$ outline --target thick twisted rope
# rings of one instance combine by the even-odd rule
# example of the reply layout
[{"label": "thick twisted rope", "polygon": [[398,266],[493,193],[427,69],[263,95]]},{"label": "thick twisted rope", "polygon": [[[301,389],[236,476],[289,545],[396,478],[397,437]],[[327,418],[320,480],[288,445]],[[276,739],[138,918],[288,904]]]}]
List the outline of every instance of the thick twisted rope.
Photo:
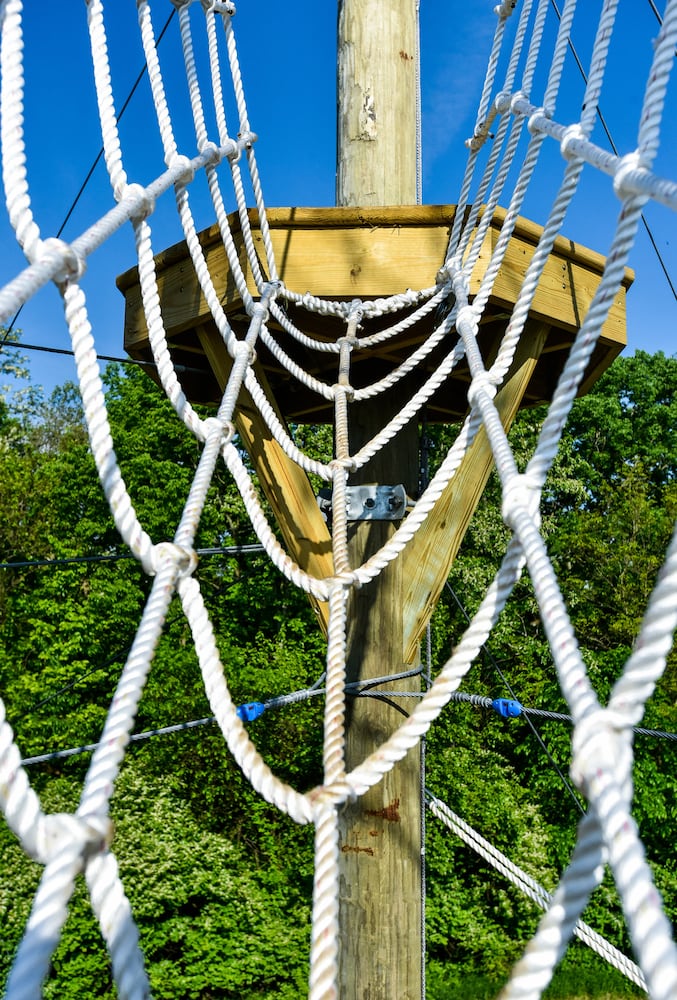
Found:
[{"label": "thick twisted rope", "polygon": [[[535,880],[511,861],[457,815],[444,803],[429,792],[426,792],[426,802],[432,813],[470,847],[543,909],[547,910],[553,897]],[[646,990],[646,983],[639,967],[585,923],[578,920],[573,929],[573,933],[593,950],[616,968],[637,985]]]},{"label": "thick twisted rope", "polygon": [[[166,168],[148,185],[130,182],[123,161],[108,53],[103,0],[88,0],[87,12],[105,160],[116,205],[71,244],[43,237],[31,207],[23,123],[23,37],[21,0],[0,2],[2,85],[1,103],[3,176],[8,214],[28,263],[26,269],[0,291],[0,319],[8,317],[44,284],[54,281],[63,297],[95,465],[119,532],[147,573],[156,578],[73,816],[46,816],[28,781],[0,702],[0,802],[8,823],[29,855],[44,864],[43,876],[8,985],[8,1000],[37,995],[60,935],[76,876],[83,871],[121,996],[139,1000],[149,992],[131,909],[118,875],[108,817],[111,795],[171,598],[177,592],[191,628],[209,702],[231,752],[256,791],[300,823],[315,823],[316,851],[310,984],[311,1000],[336,997],[338,914],[338,807],[372,787],[419,741],[447,704],[483,646],[525,565],[532,579],[560,684],[574,721],[572,775],[590,803],[571,862],[552,898],[483,844],[485,855],[513,874],[547,912],[503,996],[539,997],[573,932],[619,961],[578,919],[607,858],[618,886],[641,971],[624,971],[661,1000],[677,993],[677,957],[631,813],[631,732],[662,673],[677,622],[677,542],[672,543],[633,652],[605,707],[601,705],[590,683],[537,520],[541,489],[628,258],[642,207],[648,199],[677,210],[677,183],[652,173],[677,35],[677,0],[669,0],[657,40],[635,149],[619,157],[599,148],[590,140],[615,21],[618,0],[603,3],[580,120],[557,122],[557,99],[577,3],[567,0],[551,50],[546,52],[549,0],[523,0],[507,58],[513,1],[496,6],[497,28],[445,261],[435,285],[367,302],[335,302],[285,288],[279,280],[235,42],[232,2],[175,0],[196,148],[179,150],[157,51],[150,0],[138,0],[138,20]],[[408,718],[382,746],[346,775],[344,756],[346,609],[349,590],[372,580],[411,543],[451,482],[480,427],[487,434],[503,489],[503,518],[513,533],[501,567],[454,653]],[[290,788],[265,764],[237,714],[194,570],[194,541],[211,478],[221,458],[233,476],[251,522],[272,562],[290,581],[329,607],[323,784],[307,792]],[[154,543],[140,523],[116,460],[82,281],[88,256],[128,221],[134,230],[142,299],[159,378],[177,414],[204,447],[173,541]],[[585,164],[611,176],[622,207],[604,273],[563,370],[534,453],[521,474],[493,402],[514,357],[543,270]],[[422,497],[388,542],[362,566],[351,566],[347,545],[346,493],[350,473],[363,466],[420,411],[465,356],[470,372],[469,413],[457,438]],[[199,284],[233,365],[216,416],[204,420],[191,408],[174,367],[162,317],[149,221],[158,197],[174,187],[179,217]],[[277,539],[232,436],[242,387],[247,389],[271,434],[291,461],[332,483],[334,577],[315,579],[293,560]],[[494,362],[487,368],[478,343],[479,328],[543,147],[557,141],[564,159],[563,177]],[[251,368],[259,338],[293,377],[334,405],[336,424],[335,460],[321,463],[298,450]],[[189,198],[190,183],[203,170],[231,272],[249,318],[247,334],[239,341],[228,322],[200,243]],[[420,371],[447,336],[459,339],[382,429],[356,453],[351,453],[349,407],[395,389],[406,375]],[[350,383],[351,356],[397,340],[453,293],[453,309],[420,346],[390,373],[357,390]],[[268,323],[269,314],[294,339],[308,349],[338,354],[337,380],[329,386],[291,359]],[[348,333],[335,344],[313,337],[288,318],[283,303],[345,321]],[[516,170],[504,221],[476,297],[469,296],[469,281],[494,215]],[[257,296],[249,292],[228,220],[220,165],[225,164]],[[196,20],[205,34],[217,135],[210,137],[194,35]],[[231,138],[226,120],[223,47],[237,112],[237,138]],[[245,170],[251,182],[263,251],[259,260],[244,188]],[[374,333],[357,327],[393,314],[396,321]],[[540,105],[536,83],[543,61],[549,65]],[[463,836],[478,839],[454,819]]]}]

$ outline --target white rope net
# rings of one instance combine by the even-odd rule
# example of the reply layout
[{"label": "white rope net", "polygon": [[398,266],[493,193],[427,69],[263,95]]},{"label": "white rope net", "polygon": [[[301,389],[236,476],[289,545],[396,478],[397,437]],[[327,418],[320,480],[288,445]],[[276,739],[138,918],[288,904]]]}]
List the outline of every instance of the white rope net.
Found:
[{"label": "white rope net", "polygon": [[[138,184],[127,174],[113,96],[103,0],[89,0],[86,6],[104,152],[116,204],[70,244],[44,234],[31,206],[24,127],[22,0],[0,3],[2,34],[2,162],[7,211],[29,265],[0,291],[0,321],[4,321],[50,281],[59,289],[73,346],[93,455],[117,528],[154,583],[74,814],[47,815],[32,789],[3,711],[0,733],[0,800],[7,822],[28,854],[45,868],[7,986],[10,1000],[38,997],[65,919],[76,876],[83,873],[110,957],[119,996],[136,1000],[150,994],[133,914],[118,873],[108,808],[170,601],[178,593],[193,634],[207,695],[231,753],[257,792],[297,821],[316,825],[316,856],[310,972],[311,1000],[337,996],[338,878],[338,809],[376,784],[427,732],[467,673],[524,568],[531,576],[560,683],[574,721],[572,774],[589,805],[570,864],[552,898],[522,873],[516,878],[546,912],[502,997],[539,997],[573,934],[595,935],[578,920],[607,863],[617,883],[638,966],[620,956],[618,963],[657,1000],[677,996],[677,954],[631,812],[632,730],[663,671],[677,620],[677,539],[670,546],[632,654],[605,705],[600,704],[586,671],[539,525],[539,497],[563,427],[623,274],[643,206],[650,199],[676,210],[677,183],[652,172],[677,39],[677,0],[666,3],[637,127],[635,148],[621,157],[599,148],[591,139],[618,3],[604,0],[590,59],[583,111],[577,121],[558,122],[558,94],[576,2],[567,0],[555,31],[544,30],[553,14],[550,0],[505,1],[495,9],[496,32],[447,254],[432,286],[373,302],[325,301],[279,281],[239,68],[230,0],[175,0],[195,135],[188,149],[178,145],[157,51],[154,12],[167,4],[138,1],[138,20],[164,153],[164,168],[150,184]],[[349,592],[376,577],[412,544],[482,426],[486,430],[502,485],[504,518],[513,535],[495,579],[452,656],[408,718],[378,750],[347,774],[344,753],[346,617]],[[329,604],[323,783],[307,793],[287,786],[265,764],[236,712],[198,582],[193,543],[211,477],[218,462],[224,462],[238,486],[257,535],[277,569],[313,598]],[[176,412],[204,448],[174,539],[154,541],[139,522],[116,461],[82,279],[87,260],[120,226],[133,227],[149,338],[159,378]],[[526,472],[519,473],[494,402],[520,341],[541,274],[585,164],[608,174],[619,201],[618,220],[597,291],[577,334]],[[415,416],[464,358],[470,372],[469,416],[431,483],[386,544],[361,566],[350,565],[344,497],[349,478]],[[198,281],[233,365],[217,414],[203,420],[187,400],[173,366],[160,307],[150,221],[158,198],[172,189]],[[317,579],[296,563],[278,542],[235,442],[233,421],[243,386],[255,401],[273,437],[291,460],[332,487],[334,575]],[[555,141],[564,159],[562,178],[494,362],[485,368],[476,337],[542,148]],[[335,407],[336,458],[324,464],[300,452],[275,414],[251,367],[259,340],[303,384]],[[205,176],[234,282],[250,319],[243,340],[232,331],[197,237],[189,191],[196,174]],[[353,455],[349,445],[349,410],[389,390],[446,339],[453,345],[441,365],[372,440]],[[454,307],[404,365],[365,389],[350,386],[350,356],[395,338],[447,298]],[[307,348],[336,353],[336,382],[325,384],[290,359],[268,324],[269,316]],[[335,344],[316,339],[288,320],[285,304],[342,318],[346,332]],[[508,209],[479,291],[470,299],[469,279],[498,202]],[[224,186],[237,210],[257,294],[250,294],[229,225]],[[260,265],[245,201],[244,174],[253,190],[264,251]],[[376,335],[356,337],[359,322],[392,314],[396,322]],[[441,803],[432,808],[464,836],[476,839]],[[227,123],[224,96],[232,88],[238,118]]]}]

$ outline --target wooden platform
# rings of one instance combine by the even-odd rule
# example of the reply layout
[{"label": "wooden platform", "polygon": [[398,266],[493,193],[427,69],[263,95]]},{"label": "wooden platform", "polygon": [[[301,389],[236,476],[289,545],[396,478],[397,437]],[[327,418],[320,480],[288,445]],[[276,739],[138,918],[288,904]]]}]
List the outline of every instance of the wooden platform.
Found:
[{"label": "wooden platform", "polygon": [[[280,208],[267,211],[280,276],[291,290],[336,299],[369,299],[433,285],[444,256],[456,206],[409,206],[389,208]],[[524,406],[550,399],[574,333],[580,326],[600,280],[604,257],[563,237],[557,238],[538,287],[529,318],[548,323],[548,337],[524,398]],[[163,315],[175,363],[193,370],[180,374],[185,391],[192,401],[208,402],[220,400],[218,381],[203,349],[205,331],[215,329],[183,242],[158,254],[156,260]],[[535,223],[519,219],[481,326],[480,345],[486,359],[497,348],[542,228]],[[261,346],[256,350],[282,415],[297,422],[331,422],[334,414],[325,401],[297,384]],[[353,352],[351,380],[360,387],[399,364],[430,331],[432,318],[371,354]],[[217,225],[199,235],[219,297],[235,331],[242,334],[248,321],[230,275]],[[625,346],[625,295],[633,274],[627,270],[583,382],[584,393]],[[151,360],[136,268],[120,276],[117,282],[126,299],[124,347],[133,358]],[[463,366],[428,405],[427,419],[452,423],[466,412],[467,371]],[[302,366],[331,385],[336,381],[336,356],[314,352],[298,346],[280,329],[278,338],[290,355]],[[471,278],[471,294],[477,293],[506,213],[496,210]],[[332,340],[343,334],[342,323],[289,308],[289,314],[303,329]],[[251,293],[256,292],[248,266],[237,215],[229,219]],[[424,378],[450,348],[449,340],[425,362]],[[255,227],[254,239],[261,260],[263,256],[261,236]],[[413,388],[410,382],[401,389],[403,396]],[[365,324],[364,335],[379,327]],[[257,214],[250,212],[253,227]]]}]

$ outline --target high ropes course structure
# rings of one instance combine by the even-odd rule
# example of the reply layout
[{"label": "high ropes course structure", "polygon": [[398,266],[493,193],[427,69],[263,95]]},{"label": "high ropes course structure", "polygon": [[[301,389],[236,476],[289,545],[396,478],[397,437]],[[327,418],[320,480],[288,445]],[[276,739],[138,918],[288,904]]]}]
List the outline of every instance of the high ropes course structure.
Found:
[{"label": "high ropes course structure", "polygon": [[[385,208],[359,200],[369,182],[345,159],[339,167],[337,209],[267,209],[235,43],[236,9],[231,0],[173,0],[194,127],[190,146],[179,146],[158,52],[155,8],[166,18],[169,4],[137,0],[138,22],[165,160],[151,183],[140,184],[128,173],[114,103],[103,0],[88,0],[86,7],[103,148],[115,202],[84,233],[67,243],[43,230],[32,206],[24,121],[24,29],[22,0],[0,2],[2,157],[7,212],[28,265],[0,291],[0,322],[6,322],[41,288],[52,281],[63,299],[94,461],[119,533],[153,584],[74,813],[46,814],[31,784],[3,708],[0,733],[0,801],[8,826],[44,870],[6,988],[8,1000],[38,998],[63,926],[77,876],[83,873],[120,997],[139,1000],[151,994],[132,910],[118,871],[109,807],[170,602],[177,594],[190,626],[209,703],[234,759],[258,793],[297,822],[315,826],[315,860],[309,986],[311,1000],[360,997],[341,951],[351,916],[339,889],[359,853],[341,849],[359,830],[360,805],[381,786],[389,803],[417,769],[419,742],[455,695],[524,570],[531,579],[557,674],[573,723],[571,775],[587,803],[570,863],[552,896],[429,793],[430,810],[526,892],[545,912],[501,998],[539,997],[575,933],[658,1000],[677,997],[677,952],[631,811],[633,731],[664,669],[677,619],[677,540],[670,545],[633,649],[605,704],[600,703],[586,670],[538,521],[541,492],[573,400],[588,387],[622,347],[628,258],[647,200],[677,210],[677,182],[653,172],[677,38],[677,0],[669,0],[660,16],[633,149],[620,155],[594,143],[593,132],[619,1],[601,2],[579,118],[560,113],[562,73],[576,13],[576,1],[506,0],[494,8],[495,34],[456,206],[417,206],[417,192],[405,191]],[[308,595],[327,638],[322,782],[306,792],[286,785],[264,762],[233,699],[201,592],[194,541],[212,474],[224,462],[239,491],[259,540],[275,568]],[[126,297],[125,345],[134,358],[152,358],[157,378],[180,419],[202,445],[198,467],[173,539],[152,539],[139,521],[116,460],[82,278],[90,257],[123,226],[133,228],[138,266],[117,280]],[[418,646],[491,466],[501,480],[503,518],[511,534],[499,571],[447,662],[421,695]],[[617,227],[604,257],[570,242],[560,231],[585,165],[606,176],[618,199]],[[369,682],[374,644],[379,673],[420,696],[397,727],[376,722],[377,740],[365,740],[358,707],[345,708],[350,685]],[[408,436],[423,412],[436,421],[460,421],[460,432],[418,500],[411,501]],[[578,919],[607,865],[615,879],[637,964],[624,957]],[[519,216],[527,191],[538,179],[541,150],[559,147],[562,179],[542,227]],[[523,472],[518,469],[506,432],[520,404],[551,400],[534,450]],[[323,463],[300,451],[287,430],[288,420],[334,424],[334,458]],[[151,227],[157,201],[174,194],[185,243],[155,255]],[[191,206],[191,182],[205,179],[217,223],[198,235]],[[378,98],[361,94],[359,132],[375,139]],[[391,175],[407,174],[403,142],[395,138]],[[382,0],[362,3],[383,39]],[[355,72],[346,40],[339,52],[339,79]],[[212,416],[202,418],[192,404],[215,395],[220,397]],[[317,503],[308,475],[326,483],[325,512]],[[404,66],[417,45],[414,37],[399,47]],[[204,375],[181,374],[186,355]],[[416,116],[416,73],[408,102]],[[404,997],[397,986],[378,996]],[[278,518],[281,542],[266,510]]]}]

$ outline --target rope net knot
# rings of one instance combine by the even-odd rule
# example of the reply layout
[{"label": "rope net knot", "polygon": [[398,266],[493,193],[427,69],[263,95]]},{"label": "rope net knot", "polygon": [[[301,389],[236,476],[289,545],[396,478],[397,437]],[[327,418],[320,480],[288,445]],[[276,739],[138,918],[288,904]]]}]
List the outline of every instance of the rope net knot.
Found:
[{"label": "rope net knot", "polygon": [[580,144],[586,140],[586,135],[580,123],[575,123],[564,129],[560,143],[560,151],[565,160],[571,161],[580,156]]},{"label": "rope net knot", "polygon": [[642,154],[638,151],[634,151],[622,157],[617,164],[613,177],[613,189],[619,200],[625,200],[640,195],[643,203],[649,200],[649,195],[646,190],[646,182],[651,177],[651,173],[644,161]]},{"label": "rope net knot", "polygon": [[32,259],[34,263],[43,263],[50,262],[56,259],[60,268],[53,273],[53,280],[58,284],[69,282],[77,283],[82,277],[86,270],[86,262],[84,258],[80,257],[72,246],[57,237],[51,237],[39,242],[35,245]]},{"label": "rope net knot", "polygon": [[497,391],[497,387],[489,374],[485,372],[481,372],[474,376],[468,389],[467,396],[468,402],[473,409],[479,405],[480,397],[487,401],[493,400]]},{"label": "rope net knot", "polygon": [[577,787],[588,797],[591,783],[604,774],[612,776],[618,785],[625,788],[626,801],[629,806],[632,793],[631,773],[633,760],[632,749],[632,729],[623,716],[610,709],[601,708],[591,712],[578,722],[574,731],[572,750],[571,777]]},{"label": "rope net knot", "polygon": [[210,438],[214,438],[220,441],[223,446],[230,444],[237,432],[237,430],[233,422],[229,420],[221,420],[217,417],[209,417],[202,421],[200,432],[200,437],[203,442]]},{"label": "rope net knot", "polygon": [[[169,158],[167,165],[172,174],[174,184],[181,187],[187,186],[194,180],[195,174],[195,167],[193,161],[187,155],[176,153]],[[179,0],[180,3],[187,2],[191,4],[194,0]]]},{"label": "rope net knot", "polygon": [[114,192],[116,197],[119,202],[123,202],[129,213],[131,219],[135,221],[140,221],[149,217],[155,211],[155,200],[145,187],[137,183],[125,183],[119,191]]},{"label": "rope net knot", "polygon": [[512,475],[504,487],[502,503],[502,516],[505,524],[513,530],[516,530],[520,517],[526,515],[536,527],[540,527],[540,517],[539,508],[541,496],[541,486],[539,481],[532,475],[525,473]]},{"label": "rope net knot", "polygon": [[103,816],[82,816],[65,813],[57,813],[41,817],[36,838],[36,860],[46,866],[58,859],[63,854],[74,855],[80,858],[83,866],[93,855],[106,852],[113,842],[113,825],[109,817]]},{"label": "rope net knot", "polygon": [[150,549],[146,571],[153,576],[158,574],[160,570],[169,566],[174,567],[179,578],[183,579],[192,575],[198,567],[198,557],[195,551],[170,542],[162,542],[155,545]]}]

